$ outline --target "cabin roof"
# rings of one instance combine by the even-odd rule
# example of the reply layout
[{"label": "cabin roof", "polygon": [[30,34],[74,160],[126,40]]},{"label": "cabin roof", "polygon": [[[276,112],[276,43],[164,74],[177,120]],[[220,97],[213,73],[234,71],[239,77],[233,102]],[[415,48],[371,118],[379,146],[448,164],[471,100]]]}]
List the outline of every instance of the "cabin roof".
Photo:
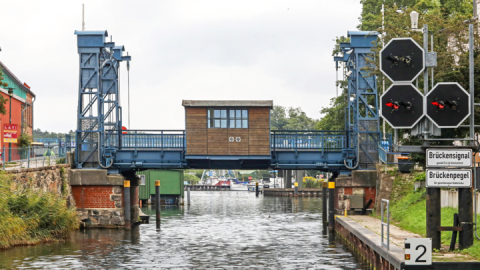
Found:
[{"label": "cabin roof", "polygon": [[273,100],[182,100],[182,106],[187,107],[266,107],[273,108]]}]

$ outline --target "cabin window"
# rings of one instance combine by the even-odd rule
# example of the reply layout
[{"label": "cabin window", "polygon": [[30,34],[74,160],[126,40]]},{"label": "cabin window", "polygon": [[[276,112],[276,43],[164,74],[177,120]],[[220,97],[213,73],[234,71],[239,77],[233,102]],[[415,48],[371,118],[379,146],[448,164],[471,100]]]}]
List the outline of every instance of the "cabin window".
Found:
[{"label": "cabin window", "polygon": [[248,109],[208,109],[208,128],[248,128]]}]

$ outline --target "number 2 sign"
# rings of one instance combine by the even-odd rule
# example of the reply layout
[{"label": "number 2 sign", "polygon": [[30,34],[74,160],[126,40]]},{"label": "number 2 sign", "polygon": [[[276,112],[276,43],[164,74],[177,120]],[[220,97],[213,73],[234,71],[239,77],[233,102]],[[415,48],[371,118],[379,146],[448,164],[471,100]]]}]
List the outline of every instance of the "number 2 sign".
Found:
[{"label": "number 2 sign", "polygon": [[405,238],[405,265],[432,265],[432,242],[431,238]]}]

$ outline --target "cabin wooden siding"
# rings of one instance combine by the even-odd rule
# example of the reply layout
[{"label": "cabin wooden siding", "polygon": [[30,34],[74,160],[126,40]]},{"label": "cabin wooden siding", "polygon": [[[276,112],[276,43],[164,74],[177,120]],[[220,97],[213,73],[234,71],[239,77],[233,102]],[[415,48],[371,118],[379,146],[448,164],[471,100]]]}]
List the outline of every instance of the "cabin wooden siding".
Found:
[{"label": "cabin wooden siding", "polygon": [[187,155],[208,155],[207,148],[207,108],[193,108],[189,107],[185,108],[186,118],[186,134],[187,138],[186,141],[187,151]]},{"label": "cabin wooden siding", "polygon": [[249,128],[207,128],[207,108],[195,107],[185,107],[186,115],[187,155],[270,155],[270,108],[266,107],[262,107],[248,108],[249,114]]}]

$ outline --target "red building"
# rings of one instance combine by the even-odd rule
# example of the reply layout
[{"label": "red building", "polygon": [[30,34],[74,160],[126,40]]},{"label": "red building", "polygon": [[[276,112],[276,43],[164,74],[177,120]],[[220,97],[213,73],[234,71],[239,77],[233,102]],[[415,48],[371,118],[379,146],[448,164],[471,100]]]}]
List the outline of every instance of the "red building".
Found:
[{"label": "red building", "polygon": [[[7,102],[5,105],[6,111],[5,115],[0,115],[0,126],[1,130],[0,135],[0,146],[8,148],[9,147],[8,143],[4,143],[4,124],[10,124],[10,107],[11,109],[11,123],[17,125],[18,137],[22,131],[25,132],[31,136],[33,135],[34,122],[33,111],[33,104],[35,100],[35,95],[27,84],[22,82],[6,67],[4,63],[0,62],[0,69],[2,70],[4,78],[2,82],[8,84],[8,86],[0,86],[0,93]],[[17,154],[13,150],[11,160],[18,159]],[[13,92],[11,100],[11,108],[10,103],[9,89]],[[16,143],[11,143],[12,148],[18,147]],[[8,150],[5,154],[5,160],[8,160]]]}]

